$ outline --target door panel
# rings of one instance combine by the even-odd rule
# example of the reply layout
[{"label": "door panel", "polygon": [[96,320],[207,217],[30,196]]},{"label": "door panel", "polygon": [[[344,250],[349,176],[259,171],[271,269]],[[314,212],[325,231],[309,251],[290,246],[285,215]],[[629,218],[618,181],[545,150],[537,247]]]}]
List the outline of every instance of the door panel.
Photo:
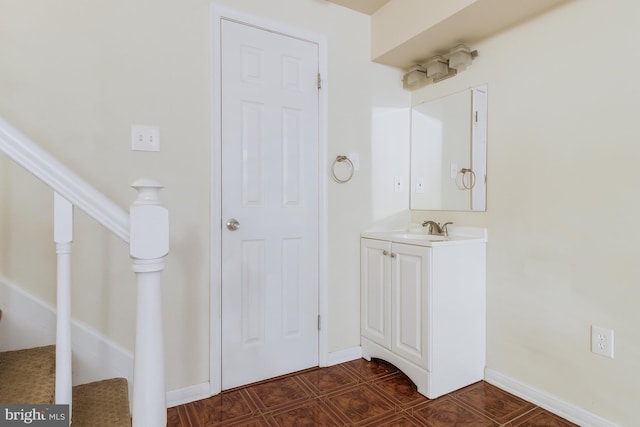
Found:
[{"label": "door panel", "polygon": [[370,239],[361,239],[361,276],[362,284],[361,321],[362,335],[376,343],[391,349],[391,244],[384,241]]},{"label": "door panel", "polygon": [[393,270],[393,307],[392,311],[394,328],[393,335],[392,351],[398,354],[420,366],[428,366],[428,332],[429,320],[426,316],[430,312],[428,308],[429,260],[429,248],[418,246],[393,243],[393,250],[396,255]]},{"label": "door panel", "polygon": [[[234,22],[222,20],[221,90],[222,135],[222,388],[226,389],[314,366],[318,364],[318,111],[317,75],[318,69],[318,45],[313,43]],[[224,225],[233,218],[238,220],[239,228],[231,231]]]}]

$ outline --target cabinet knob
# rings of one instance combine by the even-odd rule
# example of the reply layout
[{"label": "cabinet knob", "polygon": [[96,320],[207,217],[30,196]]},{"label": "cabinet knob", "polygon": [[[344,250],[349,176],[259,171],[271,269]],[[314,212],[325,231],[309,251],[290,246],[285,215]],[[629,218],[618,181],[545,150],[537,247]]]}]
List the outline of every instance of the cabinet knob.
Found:
[{"label": "cabinet knob", "polygon": [[383,250],[382,253],[385,257],[387,255],[390,253],[386,250]]},{"label": "cabinet knob", "polygon": [[396,255],[398,254],[391,252],[390,254],[391,258],[396,258]]}]

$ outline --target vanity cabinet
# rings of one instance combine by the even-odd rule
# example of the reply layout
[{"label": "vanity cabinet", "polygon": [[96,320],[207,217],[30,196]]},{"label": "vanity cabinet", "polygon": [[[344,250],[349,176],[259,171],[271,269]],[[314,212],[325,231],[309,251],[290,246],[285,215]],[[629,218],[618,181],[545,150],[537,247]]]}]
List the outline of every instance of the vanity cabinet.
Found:
[{"label": "vanity cabinet", "polygon": [[416,385],[420,393],[430,398],[434,398],[478,381],[484,379],[485,357],[485,255],[486,240],[481,239],[429,242],[414,244],[378,238],[362,237],[361,242],[361,341],[363,357],[369,360],[373,357],[388,361],[403,371]]}]

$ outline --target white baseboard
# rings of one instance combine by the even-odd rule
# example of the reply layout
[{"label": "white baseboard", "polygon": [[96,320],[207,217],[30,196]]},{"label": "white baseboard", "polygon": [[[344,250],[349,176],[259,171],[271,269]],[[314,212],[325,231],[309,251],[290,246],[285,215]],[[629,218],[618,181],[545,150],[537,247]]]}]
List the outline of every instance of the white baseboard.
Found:
[{"label": "white baseboard", "polygon": [[0,321],[0,351],[8,351],[54,344],[56,327],[55,317],[53,309],[44,302],[26,292],[17,286],[0,276],[0,308],[4,312]]},{"label": "white baseboard", "polygon": [[73,320],[72,325],[73,378],[73,384],[83,384],[109,378],[127,378],[130,397],[132,392],[133,378],[133,354],[93,329]]},{"label": "white baseboard", "polygon": [[[0,324],[0,351],[6,351],[55,344],[56,324],[55,308],[0,276],[0,308],[4,312]],[[133,368],[133,354],[128,351],[95,330],[76,321],[72,321],[73,384],[77,385],[113,377],[122,377],[127,379],[131,391]]]},{"label": "white baseboard", "polygon": [[487,368],[485,371],[485,381],[532,403],[555,414],[581,426],[598,427],[621,427],[614,423],[572,404],[561,400],[555,396],[514,379],[494,370]]},{"label": "white baseboard", "polygon": [[210,382],[198,384],[179,389],[168,391],[166,396],[168,408],[199,400],[205,399],[211,396],[210,389]]},{"label": "white baseboard", "polygon": [[361,358],[362,356],[362,351],[360,346],[356,346],[358,347],[354,347],[330,353],[328,355],[326,359],[326,366],[331,366]]},{"label": "white baseboard", "polygon": [[[172,407],[191,402],[212,397],[210,383],[207,382],[167,392],[167,407]],[[362,357],[361,348],[358,346],[355,347],[335,352],[329,353],[326,359],[326,366],[330,366],[354,360]]]}]

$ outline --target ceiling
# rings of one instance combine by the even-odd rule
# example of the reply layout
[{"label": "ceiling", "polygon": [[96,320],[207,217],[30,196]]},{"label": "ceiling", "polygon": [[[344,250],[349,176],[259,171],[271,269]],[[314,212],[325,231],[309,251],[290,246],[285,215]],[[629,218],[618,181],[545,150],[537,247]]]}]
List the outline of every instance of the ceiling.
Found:
[{"label": "ceiling", "polygon": [[[371,31],[372,37],[372,61],[404,69],[423,63],[425,59],[444,52],[459,44],[473,44],[492,35],[532,18],[551,8],[570,0],[470,0],[455,2],[454,7],[444,8],[446,13],[434,14],[431,24],[414,23],[410,31],[390,32],[389,28],[395,28],[404,25],[403,15],[414,13],[412,8],[402,2],[406,0],[397,0],[396,8],[390,14],[386,9],[380,10],[393,0],[324,0],[359,12],[369,16],[373,15]],[[425,6],[433,3],[449,6],[452,0],[417,0],[424,14]],[[424,1],[427,5],[419,3]]]},{"label": "ceiling", "polygon": [[372,15],[374,13],[383,6],[391,0],[328,0],[331,2],[357,11],[368,15]]}]

